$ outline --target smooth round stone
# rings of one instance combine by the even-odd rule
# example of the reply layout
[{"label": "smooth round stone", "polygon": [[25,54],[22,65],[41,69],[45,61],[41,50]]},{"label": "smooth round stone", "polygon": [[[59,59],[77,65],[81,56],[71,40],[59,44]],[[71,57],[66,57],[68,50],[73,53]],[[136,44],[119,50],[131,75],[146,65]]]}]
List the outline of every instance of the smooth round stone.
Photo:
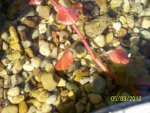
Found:
[{"label": "smooth round stone", "polygon": [[27,63],[23,64],[23,69],[26,71],[31,71],[35,68],[29,63],[31,62],[25,62]]},{"label": "smooth round stone", "polygon": [[3,50],[7,50],[9,47],[7,43],[3,41],[2,48]]},{"label": "smooth round stone", "polygon": [[113,28],[117,31],[119,31],[121,27],[122,26],[120,22],[116,22],[113,24]]},{"label": "smooth round stone", "polygon": [[1,34],[1,38],[5,41],[7,41],[9,37],[8,31],[7,33],[6,31]]},{"label": "smooth round stone", "polygon": [[115,8],[120,7],[123,1],[121,0],[111,0],[110,4],[111,8]]},{"label": "smooth round stone", "polygon": [[54,104],[57,98],[57,95],[56,94],[52,94],[54,95],[49,96],[47,100],[46,101],[47,104]]},{"label": "smooth round stone", "polygon": [[144,17],[142,21],[142,28],[148,29],[149,27],[150,29],[150,17]]},{"label": "smooth round stone", "polygon": [[131,15],[129,16],[127,16],[127,23],[130,28],[133,28],[135,24],[135,21],[133,16]]},{"label": "smooth round stone", "polygon": [[39,68],[41,64],[41,59],[38,57],[35,57],[31,58],[31,65],[36,68]]},{"label": "smooth round stone", "polygon": [[23,101],[19,103],[19,113],[27,113],[28,109],[28,107],[25,101]]},{"label": "smooth round stone", "polygon": [[124,37],[127,33],[127,29],[125,28],[120,28],[120,30],[118,32],[118,36],[120,37]]},{"label": "smooth round stone", "polygon": [[3,108],[1,113],[18,113],[18,107],[15,105],[9,105]]},{"label": "smooth round stone", "polygon": [[9,96],[15,96],[19,95],[20,91],[20,88],[17,86],[14,87],[9,89],[7,93],[8,95]]},{"label": "smooth round stone", "polygon": [[102,99],[101,95],[94,93],[90,93],[92,94],[88,94],[89,101],[93,104],[97,104],[101,102],[102,100]]},{"label": "smooth round stone", "polygon": [[40,40],[39,43],[39,50],[40,54],[41,54],[47,57],[50,56],[51,52],[50,50],[49,43],[44,41],[45,40]]},{"label": "smooth round stone", "polygon": [[45,33],[47,29],[46,28],[46,24],[39,24],[39,33],[41,34]]},{"label": "smooth round stone", "polygon": [[133,32],[135,33],[139,33],[140,32],[139,28],[135,27],[134,29],[133,27]]},{"label": "smooth round stone", "polygon": [[112,34],[111,32],[107,34],[106,37],[106,43],[109,43],[107,44],[112,43],[113,39],[114,38],[113,33]]},{"label": "smooth round stone", "polygon": [[148,30],[145,30],[141,31],[141,33],[144,37],[146,39],[150,39],[150,31]]},{"label": "smooth round stone", "polygon": [[49,90],[47,91],[51,91],[55,90],[55,89],[57,85],[57,83],[55,79],[54,81],[54,76],[57,76],[50,73],[45,72],[41,74],[41,81],[44,89]]},{"label": "smooth round stone", "polygon": [[96,48],[105,46],[105,39],[104,35],[99,35],[95,37],[93,41],[95,41],[91,43],[93,47],[94,46]]},{"label": "smooth round stone", "polygon": [[45,102],[42,106],[42,109],[41,109],[43,113],[50,113],[51,109],[52,111],[52,106],[46,103]]},{"label": "smooth round stone", "polygon": [[45,71],[52,73],[56,70],[54,70],[54,65],[50,63],[47,63],[45,66]]},{"label": "smooth round stone", "polygon": [[139,43],[140,37],[139,35],[134,35],[136,36],[132,36],[130,39],[130,42],[136,45]]},{"label": "smooth round stone", "polygon": [[120,22],[124,25],[125,24],[127,24],[127,20],[125,16],[120,16],[119,18]]}]

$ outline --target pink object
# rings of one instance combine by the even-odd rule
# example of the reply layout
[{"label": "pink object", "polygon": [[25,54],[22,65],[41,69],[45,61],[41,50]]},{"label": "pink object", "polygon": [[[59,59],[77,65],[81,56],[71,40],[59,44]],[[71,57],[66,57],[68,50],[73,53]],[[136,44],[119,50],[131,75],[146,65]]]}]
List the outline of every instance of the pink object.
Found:
[{"label": "pink object", "polygon": [[29,5],[37,5],[41,4],[43,0],[29,0],[28,4],[29,2]]},{"label": "pink object", "polygon": [[125,64],[129,63],[129,59],[127,55],[125,53],[123,49],[113,49],[115,50],[111,50],[107,52],[107,54],[110,58],[113,63],[120,64]]},{"label": "pink object", "polygon": [[73,63],[73,61],[74,61],[72,52],[70,50],[66,50],[61,58],[57,61],[55,65],[55,69],[59,71],[63,70],[67,70]]}]

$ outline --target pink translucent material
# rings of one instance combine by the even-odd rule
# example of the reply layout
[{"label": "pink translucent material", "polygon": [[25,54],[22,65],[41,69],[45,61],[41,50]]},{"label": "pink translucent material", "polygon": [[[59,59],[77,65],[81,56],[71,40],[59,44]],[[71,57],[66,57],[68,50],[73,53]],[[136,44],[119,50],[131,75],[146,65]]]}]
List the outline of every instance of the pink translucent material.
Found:
[{"label": "pink translucent material", "polygon": [[120,64],[125,64],[129,63],[129,59],[127,55],[125,53],[123,49],[113,49],[115,50],[111,50],[107,52],[107,54],[110,58],[113,63]]}]

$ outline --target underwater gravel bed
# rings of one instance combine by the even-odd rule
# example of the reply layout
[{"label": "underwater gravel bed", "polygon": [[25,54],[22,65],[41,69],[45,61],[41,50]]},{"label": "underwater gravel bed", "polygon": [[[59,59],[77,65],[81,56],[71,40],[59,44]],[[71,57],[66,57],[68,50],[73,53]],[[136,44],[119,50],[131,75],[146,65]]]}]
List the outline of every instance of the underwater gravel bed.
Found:
[{"label": "underwater gravel bed", "polygon": [[[51,4],[50,0],[22,0],[4,0],[0,2],[0,81],[0,113],[83,113],[89,113],[116,103],[123,102],[121,101],[113,101],[111,96],[134,96],[138,97],[150,94],[150,36],[150,0],[59,0],[59,3],[68,8],[73,8],[79,12],[79,20],[74,22],[80,31],[85,38],[96,57],[102,61],[115,78],[108,76],[109,74],[104,72],[93,60],[86,49],[79,36],[70,25],[65,25],[57,20],[67,20],[62,13],[59,19],[58,14],[58,9]],[[73,53],[68,52],[67,54],[66,50],[69,50]],[[140,99],[135,99],[135,101],[140,101]],[[76,20],[76,16],[72,19]],[[55,65],[59,62],[59,65]]]}]

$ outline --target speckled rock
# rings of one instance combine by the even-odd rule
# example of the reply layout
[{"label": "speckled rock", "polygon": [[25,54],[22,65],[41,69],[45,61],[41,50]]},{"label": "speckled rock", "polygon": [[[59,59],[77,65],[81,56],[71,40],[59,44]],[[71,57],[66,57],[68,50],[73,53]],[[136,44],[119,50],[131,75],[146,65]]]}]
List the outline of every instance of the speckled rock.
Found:
[{"label": "speckled rock", "polygon": [[44,89],[49,90],[47,91],[51,91],[55,90],[55,89],[57,85],[57,83],[55,79],[54,80],[54,76],[55,76],[57,75],[52,75],[54,74],[44,72],[44,73],[41,74],[41,81]]},{"label": "speckled rock", "polygon": [[101,34],[108,26],[111,22],[111,20],[109,16],[105,15],[103,16],[101,16],[89,22],[86,22],[85,27],[85,31],[87,35],[93,38],[93,37],[97,37],[96,36]]},{"label": "speckled rock", "polygon": [[18,107],[15,105],[9,105],[3,108],[1,113],[18,113]]}]

